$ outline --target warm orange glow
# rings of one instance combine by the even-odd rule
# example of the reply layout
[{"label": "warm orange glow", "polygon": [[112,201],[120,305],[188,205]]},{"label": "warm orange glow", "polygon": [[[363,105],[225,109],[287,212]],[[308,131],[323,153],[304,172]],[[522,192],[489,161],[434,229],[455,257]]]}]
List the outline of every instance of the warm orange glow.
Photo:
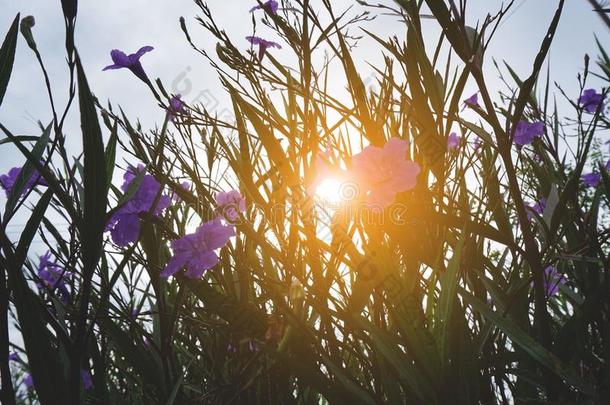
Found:
[{"label": "warm orange glow", "polygon": [[315,193],[317,197],[325,202],[332,203],[336,204],[342,201],[342,197],[341,192],[342,183],[338,180],[333,178],[327,178],[320,182],[316,189]]}]

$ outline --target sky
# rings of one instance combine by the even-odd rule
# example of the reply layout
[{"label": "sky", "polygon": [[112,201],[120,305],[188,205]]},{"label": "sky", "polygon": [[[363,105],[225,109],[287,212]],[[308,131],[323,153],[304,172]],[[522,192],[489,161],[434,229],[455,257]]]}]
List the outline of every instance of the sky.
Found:
[{"label": "sky", "polygon": [[[163,120],[164,113],[156,104],[147,87],[125,70],[102,72],[102,68],[111,63],[109,52],[116,47],[130,53],[145,45],[151,45],[156,49],[141,60],[151,78],[160,78],[171,93],[181,93],[188,103],[197,101],[220,113],[229,105],[214,72],[202,57],[189,47],[180,29],[179,18],[183,15],[196,44],[214,53],[215,41],[200,28],[194,19],[200,12],[192,0],[120,0],[84,1],[80,0],[76,41],[92,90],[102,103],[109,101],[116,107],[120,105],[131,119],[139,118],[147,129]],[[491,62],[493,58],[507,61],[521,77],[526,77],[557,6],[558,0],[516,0],[514,8],[500,28],[486,55],[485,65],[491,90],[499,88],[501,84]],[[603,44],[609,44],[609,32],[585,0],[568,0],[550,54],[552,79],[560,83],[574,98],[578,97],[577,73],[582,71],[584,53],[596,60],[595,33]],[[35,16],[34,36],[51,78],[57,103],[61,105],[66,101],[68,76],[64,48],[64,23],[59,0],[0,0],[0,30],[3,36],[17,12]],[[39,135],[37,121],[50,122],[50,110],[42,75],[32,53],[20,35],[13,74],[0,113],[0,121],[14,133],[24,135]],[[209,4],[219,26],[224,28],[236,44],[243,44],[244,51],[250,47],[243,38],[251,33],[252,15],[247,12],[256,2],[252,0],[209,0]],[[365,28],[383,38],[395,35],[404,38],[405,28],[395,17],[380,15],[374,21],[364,24]],[[364,61],[381,61],[381,50],[370,40],[364,39],[353,54],[364,78],[372,71]],[[495,13],[503,2],[496,0],[471,0],[468,4],[467,24],[474,26],[488,13]],[[24,159],[9,146],[0,144],[0,174],[23,163]],[[68,142],[73,145],[74,155],[78,152],[81,137],[77,109],[72,109],[66,128]],[[332,0],[337,11],[352,5],[354,12],[365,9],[352,0]],[[272,50],[279,58],[289,58],[289,49]],[[426,33],[434,34],[434,21],[424,20]],[[429,49],[435,45],[435,35],[431,35]],[[370,1],[393,5],[389,0]],[[322,0],[310,0],[313,6]]]},{"label": "sky", "polygon": [[[217,79],[202,57],[194,52],[186,42],[179,26],[179,17],[184,16],[197,44],[213,52],[215,44],[213,38],[205,35],[194,20],[199,10],[192,0],[107,0],[103,1],[80,1],[76,42],[93,91],[100,100],[107,100],[124,108],[129,117],[139,117],[147,125],[162,121],[163,115],[143,84],[138,82],[126,71],[102,72],[102,68],[110,63],[109,51],[115,47],[131,53],[145,44],[156,48],[144,57],[143,62],[150,76],[160,78],[171,91],[183,94],[187,101],[198,100],[212,107],[219,103],[216,109],[222,110],[226,105]],[[493,70],[490,59],[507,60],[522,77],[529,73],[531,64],[556,7],[557,0],[517,0],[515,9],[501,27],[486,57],[486,67]],[[602,43],[609,43],[610,35],[585,0],[568,0],[550,56],[553,78],[567,88],[576,88],[575,74],[582,69],[584,53],[596,56],[593,36],[596,32]],[[0,0],[0,31],[5,32],[17,12],[37,18],[34,34],[55,88],[56,98],[65,100],[65,85],[68,79],[64,53],[64,27],[59,0]],[[0,109],[0,121],[17,133],[37,133],[36,120],[49,121],[50,116],[41,73],[31,52],[20,37],[14,70],[4,104]],[[249,47],[243,38],[251,33],[251,16],[248,12],[255,0],[209,0],[209,4],[220,26],[245,50]],[[376,20],[365,25],[367,29],[382,37],[404,34],[404,27],[392,16],[378,16]],[[495,12],[503,2],[496,0],[470,0],[467,21],[473,26],[488,12]],[[364,40],[354,54],[357,60],[379,60],[380,50],[370,41]],[[363,8],[352,0],[332,0],[337,11],[352,4],[355,11]],[[3,157],[0,167],[20,161],[16,156],[7,156],[1,151]],[[377,0],[386,4],[393,4],[387,0]],[[73,118],[69,124],[79,124]],[[78,127],[70,126],[77,133]]]}]

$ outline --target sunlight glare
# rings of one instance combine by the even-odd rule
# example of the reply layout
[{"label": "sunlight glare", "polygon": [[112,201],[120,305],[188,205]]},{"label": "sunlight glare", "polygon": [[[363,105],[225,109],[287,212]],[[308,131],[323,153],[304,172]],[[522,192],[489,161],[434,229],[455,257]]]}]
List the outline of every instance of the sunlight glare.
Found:
[{"label": "sunlight glare", "polygon": [[335,204],[340,202],[342,200],[341,191],[342,184],[339,180],[332,178],[327,178],[320,182],[316,189],[315,193],[318,198],[326,202]]}]

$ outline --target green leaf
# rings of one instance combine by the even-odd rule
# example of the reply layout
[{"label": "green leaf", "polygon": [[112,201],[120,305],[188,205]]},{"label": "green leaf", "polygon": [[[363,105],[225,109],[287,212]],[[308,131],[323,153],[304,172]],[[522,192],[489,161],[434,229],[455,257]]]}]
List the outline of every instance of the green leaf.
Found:
[{"label": "green leaf", "polygon": [[[138,190],[146,174],[146,167],[142,171],[138,171],[137,175],[134,178],[130,183],[125,193],[121,195],[118,201],[116,206],[109,211],[107,215],[108,219],[112,218],[113,215],[121,208],[132,199],[135,194]],[[116,192],[119,193],[119,191],[115,189]]]},{"label": "green leaf", "polygon": [[[20,141],[18,137],[14,135],[5,127],[0,122],[0,128],[7,136],[27,159],[41,174],[55,194],[57,199],[59,199],[63,207],[69,215],[71,220],[76,224],[81,224],[81,218],[75,207],[73,198],[65,191],[57,179],[50,170],[42,165],[39,158],[33,155],[31,151]],[[7,221],[5,217],[4,221]]]},{"label": "green leaf", "polygon": [[602,166],[600,164],[600,172],[602,176],[603,191],[608,202],[610,203],[610,170],[606,169]]},{"label": "green leaf", "polygon": [[364,330],[371,334],[372,341],[377,350],[396,371],[402,384],[408,386],[417,396],[422,403],[437,403],[437,397],[435,389],[430,382],[425,379],[425,374],[418,370],[416,366],[398,347],[400,342],[398,338],[393,337],[379,328],[362,316],[358,316],[356,319],[361,325]]},{"label": "green leaf", "polygon": [[107,183],[105,154],[102,136],[94,101],[79,57],[77,57],[77,76],[79,92],[79,100],[83,141],[84,165],[84,203],[82,227],[80,231],[83,244],[84,273],[86,278],[91,277],[101,253],[103,236],[105,225],[105,213],[107,202]]},{"label": "green leaf", "polygon": [[[39,140],[41,138],[38,136],[32,136],[22,135],[20,136],[16,136],[15,138],[23,142],[27,142],[31,141],[35,142]],[[14,140],[10,138],[6,138],[1,140],[0,141],[0,145],[7,144],[13,144]]]},{"label": "green leaf", "polygon": [[560,0],[559,4],[536,57],[534,63],[532,71],[529,77],[522,84],[517,98],[515,104],[514,112],[511,118],[511,128],[515,128],[518,121],[522,118],[522,114],[529,100],[531,99],[533,90],[543,63],[548,53],[556,31],[564,5],[564,0]]},{"label": "green leaf", "polygon": [[445,363],[445,367],[449,368],[449,342],[451,319],[454,304],[456,300],[456,291],[459,279],[459,270],[465,241],[470,236],[465,230],[463,226],[461,238],[457,246],[453,250],[453,255],[450,261],[447,269],[441,277],[441,291],[438,305],[436,330],[438,338],[440,357]]},{"label": "green leaf", "polygon": [[[13,214],[18,201],[23,193],[25,187],[29,179],[35,176],[35,165],[29,157],[22,167],[22,169],[17,177],[10,194],[7,199],[7,202],[5,208],[5,223]],[[34,146],[31,152],[31,155],[37,162],[41,160],[45,149],[49,141],[51,129],[51,124],[49,124]]]},{"label": "green leaf", "polygon": [[380,126],[371,118],[369,106],[365,87],[357,71],[349,50],[341,33],[337,30],[337,37],[339,41],[341,52],[341,59],[349,86],[350,92],[354,101],[358,119],[362,124],[364,131],[364,135],[373,145],[380,146],[384,144],[383,132]]},{"label": "green leaf", "polygon": [[49,189],[39,201],[32,213],[21,236],[16,252],[14,254],[5,233],[3,237],[3,245],[9,276],[9,283],[13,291],[13,299],[27,354],[29,368],[33,377],[34,385],[42,404],[61,404],[68,403],[66,387],[66,362],[65,351],[61,345],[59,350],[47,328],[46,315],[42,312],[47,310],[29,287],[23,271],[23,263],[30,244],[50,203],[53,193]]},{"label": "green leaf", "polygon": [[106,177],[107,185],[106,187],[107,193],[110,188],[114,171],[115,166],[116,154],[116,148],[118,137],[118,123],[115,122],[105,151],[106,173],[107,179]]},{"label": "green leaf", "polygon": [[[175,403],[177,395],[181,386],[182,386],[184,379],[184,373],[181,373],[177,380],[176,381],[172,390],[169,394],[168,398],[166,402],[165,401],[166,405],[172,405]],[[195,359],[195,357],[193,357],[186,366],[186,370],[190,369],[191,366]]]},{"label": "green leaf", "polygon": [[159,388],[163,387],[162,376],[162,366],[155,360],[150,351],[142,344],[136,344],[132,336],[124,331],[109,317],[103,317],[99,319],[98,324],[103,333],[109,337],[118,354],[125,357],[127,362],[140,377],[144,380],[145,386],[153,386]]},{"label": "green leaf", "polygon": [[44,193],[32,213],[20,237],[15,254],[16,260],[18,264],[23,264],[32,241],[38,229],[53,195],[53,191],[49,189]]},{"label": "green leaf", "polygon": [[471,305],[486,318],[492,322],[508,336],[511,340],[535,360],[563,379],[568,384],[579,390],[584,394],[591,396],[595,396],[595,390],[589,383],[581,379],[575,371],[567,366],[557,357],[545,348],[515,324],[507,318],[500,315],[492,310],[489,306],[478,299],[462,287],[458,287],[459,293],[467,303]]},{"label": "green leaf", "polygon": [[543,218],[547,226],[550,227],[553,215],[559,201],[559,195],[557,187],[554,183],[551,187],[551,190],[548,197],[546,199],[546,207],[543,213]]},{"label": "green leaf", "polygon": [[[83,179],[84,199],[83,215],[79,231],[81,241],[82,271],[81,291],[77,321],[73,333],[76,348],[72,360],[70,374],[71,384],[77,384],[80,379],[79,369],[81,360],[87,344],[88,334],[86,328],[94,274],[95,270],[103,249],[103,238],[106,222],[106,209],[108,196],[105,153],[102,135],[94,99],[89,87],[81,62],[80,57],[76,54],[77,77],[83,146]],[[95,324],[95,319],[90,323]]]},{"label": "green leaf", "polygon": [[17,14],[7,34],[0,50],[0,104],[1,106],[9,81],[11,75],[14,62],[18,33],[18,26],[20,18],[20,14]]}]

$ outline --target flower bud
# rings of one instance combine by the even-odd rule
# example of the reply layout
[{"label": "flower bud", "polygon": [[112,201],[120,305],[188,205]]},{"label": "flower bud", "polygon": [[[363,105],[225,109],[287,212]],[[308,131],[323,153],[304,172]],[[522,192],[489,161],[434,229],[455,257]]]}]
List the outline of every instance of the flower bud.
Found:
[{"label": "flower bud", "polygon": [[21,21],[20,26],[20,30],[26,41],[31,49],[36,50],[37,47],[32,34],[32,28],[35,24],[35,19],[32,15],[25,17]]},{"label": "flower bud", "polygon": [[69,20],[73,20],[76,16],[77,12],[77,0],[61,0],[63,12],[65,17]]},{"label": "flower bud", "polygon": [[475,28],[468,26],[464,26],[465,30],[467,39],[470,45],[472,50],[474,53],[471,58],[471,62],[472,62],[480,66],[482,65],[483,55],[483,42],[479,32]]}]

